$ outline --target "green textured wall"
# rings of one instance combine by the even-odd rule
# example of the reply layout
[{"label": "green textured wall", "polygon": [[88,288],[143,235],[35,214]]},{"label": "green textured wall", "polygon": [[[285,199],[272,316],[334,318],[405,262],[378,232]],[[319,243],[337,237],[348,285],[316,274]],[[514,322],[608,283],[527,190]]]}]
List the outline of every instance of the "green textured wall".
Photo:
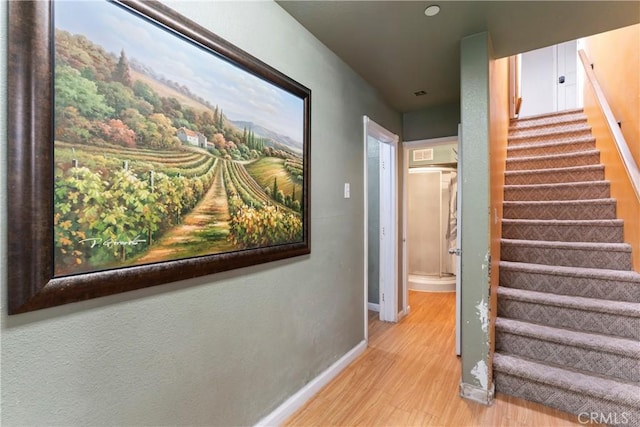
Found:
[{"label": "green textured wall", "polygon": [[[2,426],[29,425],[100,426],[109,425],[193,425],[222,426],[254,424],[363,340],[364,212],[362,115],[366,115],[396,133],[401,132],[401,115],[390,109],[372,88],[274,2],[235,2],[182,1],[167,4],[312,90],[311,189],[311,255],[14,316],[8,316],[4,297],[0,313],[2,341]],[[6,197],[6,95],[0,99],[0,265],[0,291],[6,296],[7,284]],[[7,2],[0,2],[0,89],[6,94]],[[343,199],[344,182],[351,183],[351,199]]]},{"label": "green textured wall", "polygon": [[462,248],[461,266],[462,264],[461,285],[462,289],[461,322],[462,343],[461,347],[462,365],[462,383],[484,390],[490,390],[489,357],[489,318],[488,314],[489,300],[489,206],[490,202],[489,183],[489,46],[490,42],[488,33],[481,33],[463,38],[461,42],[461,100],[462,136],[460,147],[462,153],[460,183],[462,194],[461,218]]},{"label": "green textured wall", "polygon": [[[449,164],[453,164],[457,163],[457,155],[458,145],[456,141],[455,143],[438,145],[429,147],[413,149],[409,149],[409,168],[433,165]],[[423,150],[426,149],[433,149],[433,160],[414,160],[414,151],[419,150]]]},{"label": "green textured wall", "polygon": [[404,141],[411,141],[436,138],[457,135],[460,121],[460,103],[457,102],[448,104],[441,105],[403,114],[403,135]]}]

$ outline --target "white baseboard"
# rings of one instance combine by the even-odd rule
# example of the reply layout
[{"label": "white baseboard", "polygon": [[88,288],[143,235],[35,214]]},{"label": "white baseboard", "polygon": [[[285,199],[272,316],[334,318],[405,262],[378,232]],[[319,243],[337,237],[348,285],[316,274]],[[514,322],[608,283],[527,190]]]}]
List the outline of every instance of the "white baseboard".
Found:
[{"label": "white baseboard", "polygon": [[375,312],[379,312],[380,310],[380,305],[376,303],[367,303],[368,310],[375,311]]},{"label": "white baseboard", "polygon": [[255,424],[256,427],[269,426],[277,426],[281,424],[290,416],[300,408],[318,392],[323,387],[333,379],[361,354],[367,349],[367,343],[363,340],[328,368],[308,383],[268,415]]}]

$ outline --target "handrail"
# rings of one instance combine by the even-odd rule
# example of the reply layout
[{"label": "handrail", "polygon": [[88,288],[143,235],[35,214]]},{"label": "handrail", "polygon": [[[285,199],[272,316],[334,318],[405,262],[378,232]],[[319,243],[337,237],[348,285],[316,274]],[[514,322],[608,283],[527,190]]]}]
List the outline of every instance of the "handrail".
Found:
[{"label": "handrail", "polygon": [[626,141],[620,129],[611,109],[592,69],[591,64],[584,50],[580,49],[579,55],[586,74],[587,78],[593,89],[599,106],[606,120],[610,132],[620,155],[622,161],[638,200],[640,200],[640,170],[634,159]]}]

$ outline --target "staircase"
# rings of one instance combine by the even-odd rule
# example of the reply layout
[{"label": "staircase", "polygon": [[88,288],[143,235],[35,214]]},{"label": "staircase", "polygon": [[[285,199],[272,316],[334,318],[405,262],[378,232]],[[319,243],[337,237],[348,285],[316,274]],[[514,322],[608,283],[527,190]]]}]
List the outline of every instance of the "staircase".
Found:
[{"label": "staircase", "polygon": [[590,128],[582,111],[573,110],[512,121],[508,143],[505,181],[500,270],[494,363],[494,378],[497,391],[541,403],[579,416],[582,422],[594,413],[598,422],[614,425],[640,426],[640,274],[632,271],[631,247],[623,242],[623,221],[616,219],[616,201],[610,198],[610,192]]}]

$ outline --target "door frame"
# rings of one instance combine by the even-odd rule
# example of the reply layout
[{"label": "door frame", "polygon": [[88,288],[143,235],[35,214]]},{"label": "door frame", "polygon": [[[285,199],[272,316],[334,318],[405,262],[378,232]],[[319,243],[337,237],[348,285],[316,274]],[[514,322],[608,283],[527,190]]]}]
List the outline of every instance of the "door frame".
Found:
[{"label": "door frame", "polygon": [[[380,295],[379,299],[380,311],[380,320],[394,322],[398,319],[397,301],[398,293],[398,214],[397,151],[399,136],[386,129],[365,115],[363,119],[363,133],[364,205],[364,263],[363,267],[364,275],[364,321],[365,339],[368,340],[368,261],[369,255],[368,220],[369,216],[368,203],[368,184],[369,180],[367,168],[368,164],[367,148],[369,135],[382,143],[391,147],[391,153],[387,175],[390,179],[389,196],[391,208],[390,217],[385,227],[386,235],[391,236],[387,241],[391,241],[388,245],[392,259],[390,263],[392,270],[389,275],[390,280],[379,285]],[[380,257],[382,259],[382,244],[381,246]],[[382,179],[382,169],[380,175]]]}]

